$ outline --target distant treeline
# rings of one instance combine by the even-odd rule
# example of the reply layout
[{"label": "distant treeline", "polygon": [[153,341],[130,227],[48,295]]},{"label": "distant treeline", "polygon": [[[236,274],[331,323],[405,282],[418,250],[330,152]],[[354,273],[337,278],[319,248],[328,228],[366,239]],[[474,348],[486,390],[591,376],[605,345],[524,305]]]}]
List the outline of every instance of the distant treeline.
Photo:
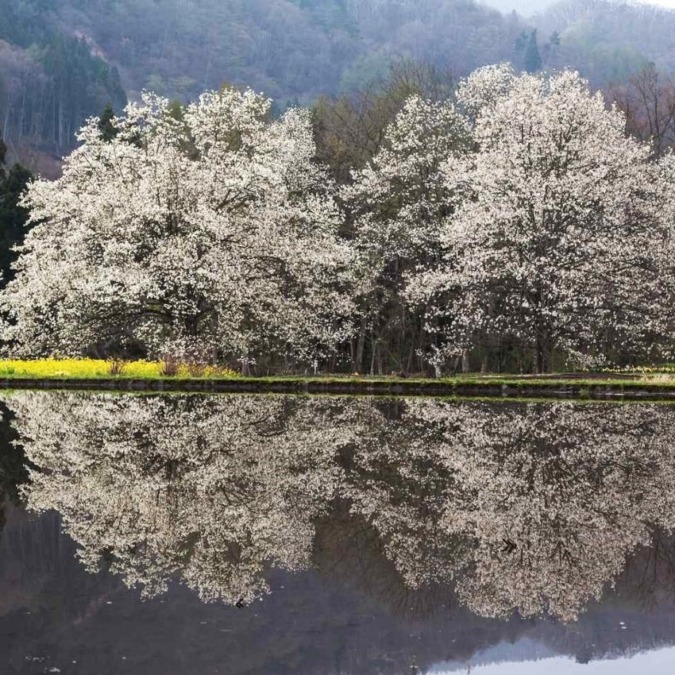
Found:
[{"label": "distant treeline", "polygon": [[28,216],[27,210],[21,206],[20,201],[32,177],[30,171],[20,164],[16,163],[10,166],[6,165],[7,148],[0,136],[0,288],[4,287],[13,277],[11,266],[18,254],[12,249],[23,241],[25,234],[26,223]]}]

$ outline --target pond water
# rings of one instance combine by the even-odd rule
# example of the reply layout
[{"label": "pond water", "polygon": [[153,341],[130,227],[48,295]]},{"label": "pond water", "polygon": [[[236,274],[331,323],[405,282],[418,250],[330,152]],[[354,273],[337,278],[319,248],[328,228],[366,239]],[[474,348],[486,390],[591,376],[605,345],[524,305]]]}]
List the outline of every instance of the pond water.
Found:
[{"label": "pond water", "polygon": [[675,407],[653,404],[542,403],[200,395],[153,396],[44,392],[0,393],[0,672],[170,675],[224,673],[230,675],[476,673],[500,675],[539,673],[673,673],[675,649]]}]

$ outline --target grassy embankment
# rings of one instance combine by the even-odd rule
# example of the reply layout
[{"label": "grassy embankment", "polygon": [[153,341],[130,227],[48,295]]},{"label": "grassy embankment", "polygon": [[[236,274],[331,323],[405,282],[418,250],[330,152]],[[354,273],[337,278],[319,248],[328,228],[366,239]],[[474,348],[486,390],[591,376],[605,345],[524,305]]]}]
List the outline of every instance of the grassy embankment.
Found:
[{"label": "grassy embankment", "polygon": [[533,384],[603,386],[613,385],[634,386],[654,385],[675,388],[675,366],[666,366],[658,368],[644,368],[634,371],[608,371],[596,373],[553,373],[545,375],[501,374],[459,374],[438,379],[418,377],[352,375],[288,375],[245,377],[227,368],[214,366],[143,360],[129,361],[85,359],[63,359],[47,358],[35,360],[0,359],[0,379],[179,379],[252,380],[263,382],[307,382],[374,383],[395,382],[426,383],[459,382],[469,385],[504,384],[516,386],[529,386]]}]

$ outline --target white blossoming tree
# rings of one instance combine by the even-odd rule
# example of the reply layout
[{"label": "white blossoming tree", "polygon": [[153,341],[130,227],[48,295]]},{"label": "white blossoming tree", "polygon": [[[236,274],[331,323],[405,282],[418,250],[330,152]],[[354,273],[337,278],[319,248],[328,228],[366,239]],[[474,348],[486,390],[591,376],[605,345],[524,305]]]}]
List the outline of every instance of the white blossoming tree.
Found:
[{"label": "white blossoming tree", "polygon": [[32,183],[25,200],[35,226],[28,235],[17,268],[18,275],[5,292],[0,303],[10,317],[3,336],[17,354],[80,354],[98,342],[131,340],[143,344],[151,355],[171,354],[239,358],[264,350],[305,357],[330,349],[346,333],[351,305],[343,291],[350,252],[336,237],[340,219],[326,175],[313,163],[314,149],[309,113],[293,109],[278,120],[270,120],[270,101],[254,93],[226,90],[208,93],[183,110],[173,108],[167,100],[146,94],[142,103],[129,105],[123,117],[112,120],[112,131],[104,134],[94,118],[80,132],[81,147],[66,159],[62,179]]},{"label": "white blossoming tree", "polygon": [[470,135],[466,121],[451,102],[430,102],[413,95],[387,129],[383,145],[369,166],[354,175],[354,183],[343,190],[342,196],[353,219],[354,245],[368,278],[359,299],[363,317],[356,364],[359,370],[363,364],[364,340],[369,329],[371,337],[371,372],[379,355],[377,342],[389,343],[390,351],[403,355],[408,350],[406,362],[390,364],[409,371],[416,350],[424,347],[417,317],[411,315],[401,296],[404,275],[420,264],[428,264],[439,259],[441,254],[440,237],[441,227],[449,207],[448,188],[440,168],[449,157],[465,153],[469,149]]},{"label": "white blossoming tree", "polygon": [[471,117],[476,153],[448,159],[445,165],[445,190],[454,197],[454,210],[445,221],[441,238],[446,255],[441,265],[412,277],[408,290],[411,299],[428,303],[427,321],[445,338],[445,356],[459,353],[471,345],[498,346],[510,340],[539,372],[550,370],[556,353],[575,363],[592,364],[618,356],[655,357],[671,329],[673,291],[670,190],[659,166],[648,164],[650,148],[624,136],[625,119],[617,110],[607,110],[601,96],[590,94],[587,83],[575,73],[565,72],[552,76],[516,75],[503,65],[476,72],[461,85],[457,96]]}]

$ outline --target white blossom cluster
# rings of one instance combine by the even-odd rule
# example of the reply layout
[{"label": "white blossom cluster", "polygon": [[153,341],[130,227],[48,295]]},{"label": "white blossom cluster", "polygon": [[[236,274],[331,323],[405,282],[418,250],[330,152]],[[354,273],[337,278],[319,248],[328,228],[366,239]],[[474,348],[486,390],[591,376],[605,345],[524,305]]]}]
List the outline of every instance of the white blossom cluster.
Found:
[{"label": "white blossom cluster", "polygon": [[459,87],[458,101],[470,115],[475,151],[448,158],[443,167],[445,188],[454,198],[449,216],[443,220],[439,240],[444,262],[413,274],[407,289],[410,299],[426,303],[427,323],[439,333],[445,354],[457,354],[477,343],[488,344],[510,339],[535,351],[538,371],[548,370],[553,352],[564,352],[570,361],[589,366],[619,354],[657,357],[672,337],[673,271],[673,201],[672,160],[649,164],[650,149],[625,135],[625,118],[615,110],[607,110],[601,94],[593,95],[577,73],[567,72],[552,76],[515,75],[508,66],[484,68],[471,76]]},{"label": "white blossom cluster", "polygon": [[[508,65],[481,68],[459,85],[455,103],[434,104],[412,98],[389,129],[382,151],[342,194],[355,220],[357,255],[367,260],[372,282],[370,297],[386,303],[391,289],[423,314],[430,341],[429,357],[440,364],[473,348],[511,343],[534,353],[536,370],[550,370],[553,353],[563,353],[570,365],[593,366],[618,357],[653,360],[669,352],[672,346],[675,273],[672,231],[675,220],[673,157],[650,163],[650,147],[626,136],[623,113],[607,108],[600,94],[593,95],[577,73],[567,71],[553,75],[517,75]],[[375,312],[377,301],[360,299],[360,305]]]},{"label": "white blossom cluster", "polygon": [[182,111],[173,112],[168,101],[151,95],[127,108],[125,116],[113,120],[114,138],[106,139],[95,118],[80,132],[81,147],[66,160],[63,176],[55,182],[37,181],[31,185],[25,201],[35,227],[28,233],[18,265],[18,278],[6,291],[1,303],[10,316],[4,335],[18,354],[76,354],[106,338],[141,340],[153,355],[245,355],[264,348],[313,353],[317,345],[333,345],[344,337],[351,308],[350,298],[341,289],[349,267],[350,251],[336,236],[340,220],[327,175],[313,163],[314,147],[309,112],[292,109],[279,120],[270,121],[270,101],[254,93],[226,90],[208,93]]},{"label": "white blossom cluster", "polygon": [[387,401],[253,397],[121,397],[75,393],[18,392],[4,398],[34,469],[24,495],[31,510],[58,510],[88,569],[95,570],[106,564],[130,586],[140,585],[149,596],[163,591],[172,579],[188,584],[206,601],[249,602],[267,591],[266,573],[271,566],[293,570],[313,568],[317,522],[329,522],[336,504],[351,514],[356,528],[369,527],[379,540],[378,552],[393,565],[407,589],[449,587],[466,606],[482,616],[537,615],[542,613],[573,621],[591,599],[598,599],[618,579],[631,556],[675,525],[675,418],[669,408],[655,405],[615,406],[611,405],[446,403],[437,401]]},{"label": "white blossom cluster", "polygon": [[[478,346],[510,342],[534,353],[537,370],[549,370],[553,354],[562,354],[571,362],[588,366],[617,358],[657,358],[672,347],[675,280],[672,231],[675,220],[675,160],[670,156],[652,163],[648,146],[626,136],[624,116],[591,92],[579,74],[519,75],[505,65],[479,69],[459,85],[455,101],[431,102],[411,97],[386,132],[381,148],[367,167],[353,174],[353,184],[338,189],[317,162],[309,112],[295,109],[271,121],[269,101],[257,94],[227,89],[206,94],[182,111],[151,94],[114,121],[111,140],[93,119],[81,132],[82,146],[67,159],[62,179],[34,182],[25,197],[33,226],[23,247],[15,278],[0,297],[6,318],[2,338],[16,354],[77,354],[104,340],[141,341],[151,354],[208,354],[214,358],[242,358],[263,352],[312,358],[334,352],[361,328],[361,348],[368,325],[377,343],[376,325],[424,325],[429,339],[418,341],[440,363]],[[409,312],[420,318],[392,324],[385,315]]]}]

